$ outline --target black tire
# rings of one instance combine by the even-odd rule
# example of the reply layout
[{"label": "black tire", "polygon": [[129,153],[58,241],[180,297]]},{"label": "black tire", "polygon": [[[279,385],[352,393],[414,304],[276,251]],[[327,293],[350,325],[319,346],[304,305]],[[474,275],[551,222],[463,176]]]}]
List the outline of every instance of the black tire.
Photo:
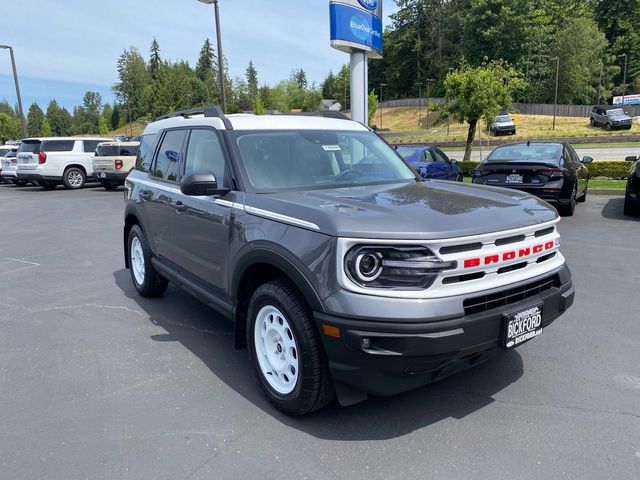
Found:
[{"label": "black tire", "polygon": [[586,202],[588,190],[588,184],[584,191],[583,194],[583,195],[576,199],[576,202],[581,203],[582,203]]},{"label": "black tire", "polygon": [[629,216],[639,216],[640,214],[640,208],[631,201],[627,192],[625,192],[624,205],[623,209],[624,215]]},{"label": "black tire", "polygon": [[591,127],[595,127],[596,125],[595,119],[592,116],[590,119],[590,125]]},{"label": "black tire", "polygon": [[558,206],[558,212],[561,216],[568,217],[573,216],[575,212],[577,198],[577,183],[574,187],[569,203],[565,205]]},{"label": "black tire", "polygon": [[461,174],[459,174],[456,179],[457,182],[463,182],[463,175]]},{"label": "black tire", "polygon": [[[144,297],[157,297],[162,295],[168,286],[168,282],[164,277],[160,276],[153,266],[151,261],[152,255],[146,236],[143,231],[138,225],[134,225],[130,230],[127,243],[127,254],[129,262],[129,268],[133,284],[139,294]],[[142,251],[141,259],[144,263],[144,275],[141,283],[136,279],[132,257],[132,244],[135,238],[139,241]]]},{"label": "black tire", "polygon": [[26,180],[15,180],[14,184],[18,186],[26,186],[29,182]]},{"label": "black tire", "polygon": [[[258,380],[269,401],[278,409],[290,415],[303,415],[322,408],[332,401],[335,395],[328,368],[327,360],[309,308],[302,296],[290,281],[282,279],[265,283],[256,289],[250,300],[247,319],[247,342]],[[283,315],[291,328],[293,339],[298,348],[298,377],[292,391],[287,394],[278,393],[269,383],[261,369],[255,344],[254,331],[259,310],[271,306],[277,308]]]},{"label": "black tire", "polygon": [[63,177],[63,181],[65,188],[70,190],[79,189],[83,188],[86,182],[86,176],[85,172],[81,169],[77,167],[70,167],[65,170]]},{"label": "black tire", "polygon": [[605,126],[605,128],[607,131],[611,131],[612,127],[612,126],[608,121]]},{"label": "black tire", "polygon": [[117,189],[119,185],[117,184],[106,182],[101,182],[102,187],[106,189],[107,190],[112,191]]},{"label": "black tire", "polygon": [[57,184],[53,182],[40,180],[42,181],[38,181],[38,185],[45,190],[51,190],[56,188]]}]

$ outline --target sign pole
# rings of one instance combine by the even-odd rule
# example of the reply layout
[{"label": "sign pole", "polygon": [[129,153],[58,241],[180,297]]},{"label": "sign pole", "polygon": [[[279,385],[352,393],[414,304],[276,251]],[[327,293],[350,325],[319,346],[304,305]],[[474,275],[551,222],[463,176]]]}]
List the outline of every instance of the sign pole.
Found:
[{"label": "sign pole", "polygon": [[350,82],[351,104],[351,119],[357,121],[366,125],[368,121],[368,104],[367,100],[368,82],[368,66],[366,54],[362,52],[353,51],[350,55]]}]

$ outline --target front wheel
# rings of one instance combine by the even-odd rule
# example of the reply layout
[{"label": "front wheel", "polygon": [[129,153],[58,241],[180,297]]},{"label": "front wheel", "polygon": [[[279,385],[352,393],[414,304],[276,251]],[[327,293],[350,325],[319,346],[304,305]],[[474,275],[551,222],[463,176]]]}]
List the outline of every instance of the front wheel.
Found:
[{"label": "front wheel", "polygon": [[612,127],[613,126],[609,123],[606,123],[605,128],[607,131],[611,131]]},{"label": "front wheel", "polygon": [[65,188],[70,189],[79,189],[83,187],[86,181],[86,176],[83,170],[77,167],[71,167],[64,171],[63,177],[63,181]]},{"label": "front wheel", "polygon": [[168,281],[157,273],[151,262],[152,254],[146,236],[143,231],[138,225],[134,225],[129,232],[128,241],[129,268],[134,286],[140,295],[144,297],[154,297],[161,296],[167,288]]},{"label": "front wheel", "polygon": [[290,415],[303,415],[322,408],[333,399],[334,394],[326,359],[309,309],[304,300],[289,280],[276,280],[261,285],[252,296],[249,304],[247,338],[249,349],[259,382],[267,397],[275,407]]}]

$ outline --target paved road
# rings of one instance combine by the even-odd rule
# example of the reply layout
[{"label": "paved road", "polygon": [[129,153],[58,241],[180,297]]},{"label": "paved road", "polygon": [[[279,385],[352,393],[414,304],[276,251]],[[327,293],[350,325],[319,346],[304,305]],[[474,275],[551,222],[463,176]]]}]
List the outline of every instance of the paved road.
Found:
[{"label": "paved road", "polygon": [[[576,148],[576,151],[580,157],[586,156],[590,156],[596,160],[623,160],[628,156],[634,155],[636,156],[640,155],[640,143],[638,147],[592,148]],[[451,158],[458,160],[462,160],[465,151],[457,150],[447,150],[446,148],[442,150]],[[480,161],[480,152],[477,146],[475,146],[470,160],[475,161]],[[483,148],[483,158],[487,156],[492,149]]]},{"label": "paved road", "polygon": [[289,418],[273,410],[262,396],[245,352],[232,349],[232,326],[180,290],[170,287],[163,299],[148,300],[137,297],[122,263],[121,242],[122,193],[93,188],[75,192],[0,186],[0,453],[0,477],[10,479],[263,479],[288,478],[331,479],[491,479],[640,479],[640,331],[638,327],[640,265],[637,240],[640,236],[640,221],[621,217],[622,198],[594,196],[578,207],[576,217],[562,220],[563,250],[573,270],[577,291],[576,305],[539,338],[487,364],[419,390],[391,398],[375,399],[346,409],[334,405],[306,418]]}]

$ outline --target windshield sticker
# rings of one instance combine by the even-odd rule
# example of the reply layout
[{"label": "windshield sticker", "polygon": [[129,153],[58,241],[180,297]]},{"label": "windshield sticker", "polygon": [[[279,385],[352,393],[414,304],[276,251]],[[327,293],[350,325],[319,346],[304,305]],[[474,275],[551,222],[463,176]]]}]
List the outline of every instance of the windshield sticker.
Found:
[{"label": "windshield sticker", "polygon": [[341,150],[339,146],[340,145],[324,145],[322,146],[325,151],[339,151]]}]

